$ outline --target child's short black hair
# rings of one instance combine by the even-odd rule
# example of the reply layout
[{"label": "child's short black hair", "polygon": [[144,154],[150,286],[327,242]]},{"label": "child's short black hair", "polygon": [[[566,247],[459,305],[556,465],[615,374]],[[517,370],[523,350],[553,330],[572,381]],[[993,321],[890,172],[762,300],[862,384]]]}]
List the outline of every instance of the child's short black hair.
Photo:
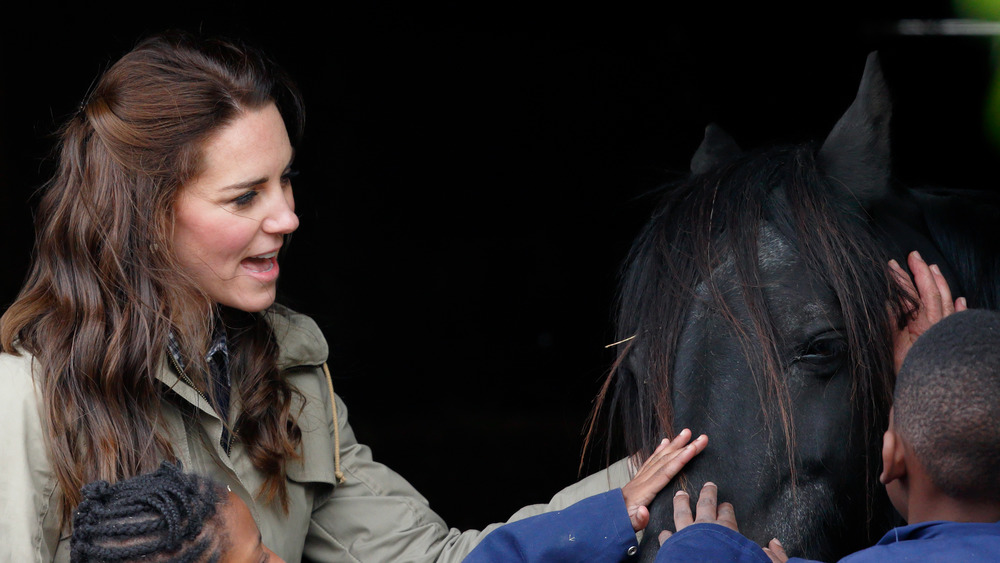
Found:
[{"label": "child's short black hair", "polygon": [[955,313],[937,323],[919,337],[909,352],[898,375],[894,395],[894,424],[896,431],[910,443],[934,484],[952,498],[1000,501],[1000,312],[978,309]]},{"label": "child's short black hair", "polygon": [[74,514],[71,544],[71,563],[108,562],[193,563],[214,563],[218,561],[228,539],[221,518],[216,518],[218,506],[229,501],[226,487],[194,474],[184,474],[179,466],[164,461],[157,471],[127,479],[112,485],[105,481],[95,481],[82,488],[83,499]]}]

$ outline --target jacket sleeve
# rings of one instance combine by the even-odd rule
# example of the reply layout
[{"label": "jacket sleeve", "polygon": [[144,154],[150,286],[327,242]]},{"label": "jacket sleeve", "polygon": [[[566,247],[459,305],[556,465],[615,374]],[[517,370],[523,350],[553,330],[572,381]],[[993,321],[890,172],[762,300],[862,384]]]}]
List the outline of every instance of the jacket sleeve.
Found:
[{"label": "jacket sleeve", "polygon": [[464,563],[502,563],[511,562],[534,563],[573,563],[577,562],[614,563],[635,555],[638,550],[638,542],[630,521],[620,488],[585,499],[563,510],[541,514],[499,527],[485,537],[467,557]]},{"label": "jacket sleeve", "polygon": [[0,354],[0,408],[3,430],[0,434],[0,451],[3,455],[3,469],[0,473],[0,561],[23,562],[48,562],[55,558],[60,536],[58,524],[59,493],[48,456],[39,411],[37,390],[31,375],[31,357]]},{"label": "jacket sleeve", "polygon": [[762,548],[737,532],[717,524],[702,523],[691,525],[672,535],[662,544],[654,563],[682,563],[694,561],[724,561],[732,563],[770,563],[770,559],[764,552]]},{"label": "jacket sleeve", "polygon": [[[430,507],[428,502],[402,477],[387,467],[373,460],[369,448],[358,443],[347,419],[347,410],[343,401],[336,397],[342,470],[346,479],[335,487],[333,493],[314,508],[304,552],[304,559],[308,561],[353,561],[369,563],[400,562],[460,562],[484,536],[502,524],[494,524],[481,531],[450,528]],[[584,498],[624,485],[629,479],[628,467],[624,460],[563,490],[546,505],[533,505],[519,510],[509,521],[564,508]]]}]

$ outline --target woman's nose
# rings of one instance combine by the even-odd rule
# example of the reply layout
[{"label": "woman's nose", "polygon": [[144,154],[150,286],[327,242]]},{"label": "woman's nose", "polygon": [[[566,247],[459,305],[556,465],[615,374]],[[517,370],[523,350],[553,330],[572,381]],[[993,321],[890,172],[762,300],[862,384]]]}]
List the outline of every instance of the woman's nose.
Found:
[{"label": "woman's nose", "polygon": [[289,234],[296,230],[299,225],[299,219],[294,211],[295,207],[291,187],[281,191],[279,195],[271,206],[261,226],[265,232],[276,234]]}]

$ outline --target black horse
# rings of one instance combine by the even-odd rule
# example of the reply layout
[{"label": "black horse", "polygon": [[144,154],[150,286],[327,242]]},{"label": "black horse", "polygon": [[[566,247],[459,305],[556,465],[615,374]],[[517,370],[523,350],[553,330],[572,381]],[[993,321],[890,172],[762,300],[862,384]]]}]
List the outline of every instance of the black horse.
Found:
[{"label": "black horse", "polygon": [[893,257],[905,265],[905,253],[913,249],[941,267],[956,295],[967,296],[969,306],[996,308],[1000,300],[1000,265],[997,252],[1000,205],[990,194],[904,189],[891,180],[889,153],[890,100],[875,54],[868,60],[857,98],[823,142],[744,152],[721,130],[710,125],[686,180],[665,189],[661,203],[633,245],[625,265],[619,296],[617,359],[597,404],[606,406],[628,449],[645,459],[662,437],[686,427],[710,436],[710,446],[653,502],[651,522],[643,540],[643,562],[655,558],[659,530],[673,528],[671,498],[679,486],[695,496],[705,480],[718,483],[721,500],[734,503],[742,532],[760,545],[777,536],[791,555],[833,560],[874,543],[897,519],[877,478],[881,436],[887,421],[893,383],[892,335],[915,305],[895,282],[886,263]]}]

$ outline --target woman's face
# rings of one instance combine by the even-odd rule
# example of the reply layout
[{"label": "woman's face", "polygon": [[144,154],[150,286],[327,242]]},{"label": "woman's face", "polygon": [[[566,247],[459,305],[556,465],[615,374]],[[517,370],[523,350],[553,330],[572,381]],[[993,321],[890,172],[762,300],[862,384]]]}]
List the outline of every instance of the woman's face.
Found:
[{"label": "woman's face", "polygon": [[271,104],[263,108],[246,112],[209,138],[202,152],[202,172],[179,190],[174,209],[173,246],[181,266],[216,303],[249,312],[263,311],[274,302],[279,269],[277,255],[285,237],[298,227],[290,179],[293,151],[282,119],[276,107]]},{"label": "woman's face", "polygon": [[282,559],[264,545],[258,528],[246,504],[234,493],[230,492],[228,500],[221,508],[225,530],[228,536],[228,545],[218,563],[285,563]]}]

